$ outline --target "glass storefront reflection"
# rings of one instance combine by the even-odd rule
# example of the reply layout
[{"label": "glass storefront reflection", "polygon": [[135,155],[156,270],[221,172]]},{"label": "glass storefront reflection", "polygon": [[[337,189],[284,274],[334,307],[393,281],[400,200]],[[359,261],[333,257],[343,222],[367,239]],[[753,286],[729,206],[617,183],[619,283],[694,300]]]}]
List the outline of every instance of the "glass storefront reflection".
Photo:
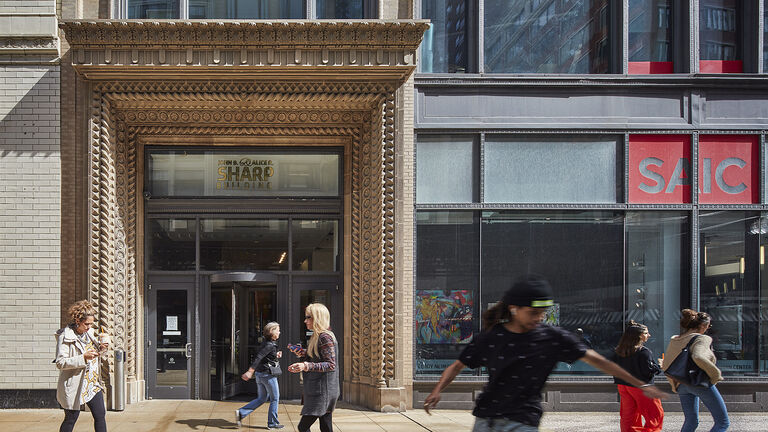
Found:
[{"label": "glass storefront reflection", "polygon": [[196,233],[194,220],[186,219],[149,219],[147,232],[149,248],[149,270],[169,270],[173,271],[186,270],[195,270],[195,253]]},{"label": "glass storefront reflection", "polygon": [[[634,319],[648,324],[653,336],[648,345],[657,353],[662,353],[669,337],[679,332],[679,310],[690,303],[690,228],[688,212],[556,211],[421,211],[417,213],[417,254],[415,305],[416,326],[415,357],[417,375],[438,374],[457,357],[465,345],[480,328],[480,314],[500,299],[516,277],[528,273],[537,273],[548,279],[555,290],[555,306],[548,311],[547,322],[582,335],[588,346],[607,356],[616,346],[627,320]],[[559,364],[556,373],[584,374],[597,372],[584,363],[578,362],[572,365]],[[484,371],[465,370],[464,374],[484,374]]]},{"label": "glass storefront reflection", "polygon": [[292,225],[293,270],[306,271],[339,271],[339,244],[338,221],[332,220],[293,220]]},{"label": "glass storefront reflection", "polygon": [[[415,304],[415,353],[417,374],[439,374],[458,357],[475,332],[479,330],[480,311],[485,309],[479,300],[480,228],[477,213],[468,211],[417,212],[417,252]],[[463,374],[474,374],[468,368]]]},{"label": "glass storefront reflection", "polygon": [[201,219],[200,224],[200,270],[288,270],[288,221],[276,219]]},{"label": "glass storefront reflection", "polygon": [[701,262],[700,285],[700,309],[712,315],[712,327],[709,331],[714,340],[713,347],[718,360],[718,365],[724,373],[734,373],[755,372],[757,367],[757,351],[759,336],[760,288],[760,238],[764,230],[758,213],[746,211],[714,211],[700,213],[700,258]]},{"label": "glass storefront reflection", "polygon": [[[547,322],[575,332],[580,328],[589,346],[604,355],[609,355],[623,332],[623,216],[620,212],[604,211],[581,211],[526,212],[484,212],[482,223],[482,304],[485,309],[499,300],[510,286],[515,277],[529,273],[536,273],[549,280],[554,290],[556,303],[547,318]],[[580,372],[593,370],[583,362],[559,366],[558,371]]]}]

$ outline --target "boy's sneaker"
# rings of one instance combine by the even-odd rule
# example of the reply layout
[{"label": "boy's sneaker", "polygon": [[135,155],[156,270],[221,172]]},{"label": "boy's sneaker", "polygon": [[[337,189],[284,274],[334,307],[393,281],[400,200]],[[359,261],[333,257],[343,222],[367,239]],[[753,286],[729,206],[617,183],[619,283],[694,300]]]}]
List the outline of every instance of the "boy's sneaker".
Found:
[{"label": "boy's sneaker", "polygon": [[267,429],[269,430],[276,429],[281,429],[285,427],[283,424],[277,424],[273,425],[268,425]]},{"label": "boy's sneaker", "polygon": [[236,409],[235,420],[236,418],[236,423],[238,427],[241,427],[241,422],[242,418],[239,409]]}]

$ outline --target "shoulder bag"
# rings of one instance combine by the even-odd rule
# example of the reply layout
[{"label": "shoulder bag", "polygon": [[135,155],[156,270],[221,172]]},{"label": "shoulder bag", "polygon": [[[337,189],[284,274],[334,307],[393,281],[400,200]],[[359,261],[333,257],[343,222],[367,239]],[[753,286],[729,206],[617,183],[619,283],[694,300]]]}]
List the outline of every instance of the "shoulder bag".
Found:
[{"label": "shoulder bag", "polygon": [[711,382],[709,377],[706,372],[701,369],[693,360],[690,353],[690,348],[698,336],[694,336],[664,372],[668,376],[682,383],[695,387],[702,387],[707,388],[711,387]]},{"label": "shoulder bag", "polygon": [[281,367],[279,363],[280,362],[274,361],[276,362],[268,362],[267,361],[266,366],[268,370],[271,375],[276,377],[281,375],[282,373]]}]

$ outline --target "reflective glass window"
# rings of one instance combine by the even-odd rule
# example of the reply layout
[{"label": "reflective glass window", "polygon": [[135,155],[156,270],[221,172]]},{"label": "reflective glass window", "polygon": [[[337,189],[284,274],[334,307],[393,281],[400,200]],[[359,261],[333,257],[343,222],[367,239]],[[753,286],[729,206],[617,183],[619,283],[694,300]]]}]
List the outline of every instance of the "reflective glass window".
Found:
[{"label": "reflective glass window", "polygon": [[359,19],[364,18],[363,13],[363,0],[317,0],[316,8],[317,18],[320,19]]},{"label": "reflective glass window", "polygon": [[127,0],[127,19],[180,19],[180,0]]},{"label": "reflective glass window", "polygon": [[766,0],[764,4],[763,39],[763,72],[768,74],[768,0]]},{"label": "reflective glass window", "polygon": [[221,197],[333,197],[340,195],[340,155],[325,153],[259,153],[255,152],[180,150],[151,150],[148,155],[148,192],[153,197],[175,197],[192,196]]},{"label": "reflective glass window", "polygon": [[701,261],[700,286],[700,309],[710,314],[712,318],[712,328],[708,331],[714,340],[713,347],[717,360],[717,366],[725,373],[735,373],[756,372],[759,336],[760,282],[760,235],[764,228],[757,212],[741,211],[712,211],[700,213],[700,257]]},{"label": "reflective glass window", "polygon": [[288,220],[272,219],[201,219],[200,224],[200,270],[288,270]]},{"label": "reflective glass window", "polygon": [[608,73],[610,65],[609,0],[530,1],[485,0],[484,17],[484,37],[485,73]]},{"label": "reflective glass window", "polygon": [[339,243],[338,220],[293,220],[292,225],[292,243],[293,265],[292,270],[309,271],[340,271],[339,264]]},{"label": "reflective glass window", "polygon": [[699,44],[700,68],[701,72],[742,72],[742,18],[741,5],[739,0],[699,0]]},{"label": "reflective glass window", "polygon": [[475,195],[475,145],[473,136],[420,136],[417,143],[416,154],[416,197],[417,203],[451,203],[472,202]]},{"label": "reflective glass window", "polygon": [[422,71],[438,73],[443,72],[467,72],[469,43],[468,38],[469,10],[467,0],[422,0],[422,18],[431,20],[430,29],[425,33],[421,48],[421,55],[420,62]]},{"label": "reflective glass window", "polygon": [[148,219],[147,228],[148,266],[150,270],[195,270],[196,258],[196,234],[195,221],[188,219]]},{"label": "reflective glass window", "polygon": [[672,34],[672,0],[629,0],[629,7],[628,49],[629,73],[671,73],[673,57]]},{"label": "reflective glass window", "polygon": [[[554,291],[555,306],[551,308],[546,319],[548,323],[582,335],[587,345],[604,355],[610,355],[623,331],[624,273],[623,249],[624,245],[623,213],[608,211],[500,211],[482,213],[482,253],[481,264],[482,285],[481,308],[485,310],[500,300],[515,278],[528,273],[539,274],[550,282]],[[586,363],[577,362],[572,365],[562,364],[555,370],[561,373],[595,372]]]},{"label": "reflective glass window", "polygon": [[[440,375],[458,356],[479,328],[481,307],[479,303],[479,278],[480,240],[477,213],[466,211],[417,212],[416,236],[417,240],[416,253],[417,265],[415,299],[415,346],[416,374]],[[462,373],[473,374],[468,368]]]},{"label": "reflective glass window", "polygon": [[680,310],[690,305],[690,226],[688,212],[655,212],[641,211],[626,213],[626,236],[627,318],[625,322],[631,319],[646,325],[652,337],[644,344],[659,358],[664,351],[671,336],[679,334]]},{"label": "reflective glass window", "polygon": [[484,163],[484,202],[537,203],[614,203],[620,200],[620,178],[617,174],[619,147],[619,139],[611,137],[534,137],[490,137],[485,142]]},{"label": "reflective glass window", "polygon": [[306,13],[304,0],[189,0],[189,19],[305,19]]}]

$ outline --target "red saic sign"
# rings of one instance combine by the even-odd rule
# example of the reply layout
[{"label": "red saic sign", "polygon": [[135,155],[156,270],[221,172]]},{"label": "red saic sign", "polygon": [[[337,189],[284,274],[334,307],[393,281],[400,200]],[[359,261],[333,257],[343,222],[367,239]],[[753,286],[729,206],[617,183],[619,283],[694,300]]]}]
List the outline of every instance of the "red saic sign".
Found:
[{"label": "red saic sign", "polygon": [[759,148],[757,136],[743,135],[701,135],[699,139],[699,202],[703,204],[750,204],[759,202]]},{"label": "red saic sign", "polygon": [[[657,203],[674,204],[691,202],[690,153],[690,137],[686,135],[630,135],[629,150],[629,192],[628,203]],[[756,136],[735,135],[701,135],[699,141],[699,185],[698,190],[699,202],[705,204],[743,204],[759,202],[759,155],[758,141]]]},{"label": "red saic sign", "polygon": [[629,192],[628,203],[661,203],[668,204],[691,203],[690,150],[690,135],[630,135],[629,142]]}]

